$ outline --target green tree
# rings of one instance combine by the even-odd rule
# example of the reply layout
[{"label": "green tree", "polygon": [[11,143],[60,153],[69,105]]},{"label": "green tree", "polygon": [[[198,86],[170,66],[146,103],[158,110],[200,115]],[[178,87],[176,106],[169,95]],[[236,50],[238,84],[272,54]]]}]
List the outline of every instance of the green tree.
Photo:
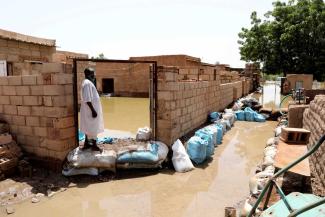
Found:
[{"label": "green tree", "polygon": [[321,80],[325,80],[325,3],[321,0],[289,0],[288,3],[277,1],[273,3],[273,10],[268,12],[264,15],[265,19],[261,20],[254,11],[251,16],[251,28],[243,28],[239,34],[239,39],[241,59],[250,62],[257,62],[261,63],[263,71],[268,74],[289,73],[313,73],[316,79]]},{"label": "green tree", "polygon": [[91,59],[107,59],[103,53],[100,53],[100,55],[99,53],[97,57],[93,57],[92,55]]}]

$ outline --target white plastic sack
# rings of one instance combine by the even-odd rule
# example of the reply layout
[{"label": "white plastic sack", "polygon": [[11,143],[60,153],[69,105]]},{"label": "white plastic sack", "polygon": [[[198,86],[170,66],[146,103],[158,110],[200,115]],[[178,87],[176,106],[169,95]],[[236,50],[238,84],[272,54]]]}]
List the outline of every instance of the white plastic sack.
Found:
[{"label": "white plastic sack", "polygon": [[115,168],[116,160],[117,156],[115,151],[113,150],[105,150],[100,153],[100,152],[96,151],[92,151],[88,149],[86,150],[80,150],[79,147],[70,152],[67,157],[68,162],[72,165],[77,168],[93,167],[100,168],[105,168],[114,172],[115,172]]},{"label": "white plastic sack", "polygon": [[227,113],[223,115],[223,119],[228,120],[230,123],[230,125],[233,125],[235,121],[235,114],[233,113]]},{"label": "white plastic sack", "polygon": [[266,166],[264,167],[269,166],[270,166],[274,164],[274,158],[270,156],[265,156],[263,160],[263,166]]},{"label": "white plastic sack", "polygon": [[186,172],[194,169],[194,167],[181,141],[180,140],[176,140],[172,147],[173,153],[172,161],[175,169],[178,172]]},{"label": "white plastic sack", "polygon": [[273,158],[275,158],[275,156],[277,152],[277,150],[275,146],[269,146],[265,148],[264,151],[264,156],[269,156]]},{"label": "white plastic sack", "polygon": [[159,161],[164,161],[167,157],[169,150],[166,144],[163,143],[159,141],[153,141],[150,143],[154,143],[158,145],[158,155]]},{"label": "white plastic sack", "polygon": [[148,127],[143,127],[145,128],[138,128],[137,134],[136,136],[136,140],[146,141],[150,139],[152,130]]},{"label": "white plastic sack", "polygon": [[62,171],[62,174],[65,176],[84,175],[88,175],[97,176],[99,173],[97,168],[71,168],[67,169],[63,169]]},{"label": "white plastic sack", "polygon": [[262,171],[262,172],[256,174],[252,177],[250,179],[249,184],[250,192],[253,194],[257,194],[261,192],[265,185],[268,180],[273,174]]},{"label": "white plastic sack", "polygon": [[279,144],[278,143],[278,138],[274,137],[272,137],[268,139],[266,143],[266,146],[271,146]]}]

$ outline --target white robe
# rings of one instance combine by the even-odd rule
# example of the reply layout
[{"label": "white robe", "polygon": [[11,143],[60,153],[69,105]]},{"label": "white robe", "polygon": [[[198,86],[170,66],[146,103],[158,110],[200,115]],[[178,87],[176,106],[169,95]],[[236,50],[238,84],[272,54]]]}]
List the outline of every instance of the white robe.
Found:
[{"label": "white robe", "polygon": [[[89,80],[88,79],[84,79],[82,83],[81,92],[81,98],[80,119],[80,131],[87,135],[96,137],[97,135],[98,134],[104,132],[104,126],[103,119],[102,108],[99,95],[96,88],[93,83]],[[94,108],[97,113],[97,117],[93,119],[91,110],[87,104],[87,102],[91,102]]]}]

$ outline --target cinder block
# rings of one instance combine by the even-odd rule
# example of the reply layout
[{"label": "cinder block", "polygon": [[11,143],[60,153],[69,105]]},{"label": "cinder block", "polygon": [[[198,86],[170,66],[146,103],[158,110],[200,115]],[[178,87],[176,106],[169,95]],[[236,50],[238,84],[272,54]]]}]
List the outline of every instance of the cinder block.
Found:
[{"label": "cinder block", "polygon": [[3,85],[2,90],[3,95],[16,95],[16,91],[15,86],[4,86]]},{"label": "cinder block", "polygon": [[36,85],[37,83],[37,76],[35,75],[31,75],[27,76],[22,76],[22,79],[23,85]]},{"label": "cinder block", "polygon": [[3,105],[9,105],[10,104],[10,100],[9,96],[0,96],[0,104]]},{"label": "cinder block", "polygon": [[29,126],[40,126],[40,118],[38,117],[31,116],[27,116],[26,119],[26,125]]},{"label": "cinder block", "polygon": [[32,127],[28,126],[18,126],[18,134],[23,135],[27,135],[31,136],[33,135],[33,131]]},{"label": "cinder block", "polygon": [[42,106],[32,106],[31,109],[31,115],[34,116],[43,116],[45,115],[44,111],[44,107]]},{"label": "cinder block", "polygon": [[17,106],[17,111],[18,115],[29,116],[31,115],[31,107],[27,106]]},{"label": "cinder block", "polygon": [[[75,147],[75,141],[73,139],[55,140],[49,139],[47,139],[42,142],[41,147],[45,147],[50,150],[57,151],[66,151],[70,149],[72,149],[72,147]],[[64,159],[66,156],[63,157],[63,158]]]},{"label": "cinder block", "polygon": [[38,136],[25,136],[25,143],[23,143],[29,146],[38,147],[39,147],[41,142],[40,139],[40,137]]},{"label": "cinder block", "polygon": [[0,84],[1,86],[6,85],[10,84],[9,83],[8,78],[7,76],[0,76]]},{"label": "cinder block", "polygon": [[43,73],[63,73],[65,72],[64,68],[65,70],[64,64],[60,63],[43,63],[41,71]]},{"label": "cinder block", "polygon": [[17,106],[13,105],[4,105],[4,114],[11,115],[17,115]]},{"label": "cinder block", "polygon": [[52,98],[53,102],[53,106],[63,107],[67,105],[66,96],[53,96]]},{"label": "cinder block", "polygon": [[44,95],[59,95],[57,96],[62,95],[64,95],[64,90],[65,92],[64,85],[44,85]]},{"label": "cinder block", "polygon": [[53,124],[54,118],[46,117],[40,117],[40,126],[43,127],[53,127]]},{"label": "cinder block", "polygon": [[43,98],[43,102],[45,106],[53,106],[53,100],[51,96],[44,96]]},{"label": "cinder block", "polygon": [[23,105],[23,97],[21,96],[10,96],[10,104],[13,105]]},{"label": "cinder block", "polygon": [[43,103],[43,98],[39,96],[23,96],[23,104],[26,105],[42,105]]},{"label": "cinder block", "polygon": [[9,85],[22,85],[22,80],[21,76],[8,76],[8,81]]},{"label": "cinder block", "polygon": [[72,74],[66,74],[61,73],[57,74],[53,74],[51,75],[52,77],[52,84],[72,84]]},{"label": "cinder block", "polygon": [[35,95],[40,96],[44,95],[44,86],[42,85],[37,85],[29,87],[31,88],[31,95]]},{"label": "cinder block", "polygon": [[15,87],[16,91],[16,94],[19,96],[25,96],[23,95],[27,96],[30,95],[30,87],[28,86],[17,86]]},{"label": "cinder block", "polygon": [[66,128],[74,126],[74,117],[68,117],[64,118],[55,118],[53,121],[53,127],[56,128]]},{"label": "cinder block", "polygon": [[68,109],[63,107],[44,107],[44,111],[47,117],[55,117],[53,118],[67,117],[68,115]]},{"label": "cinder block", "polygon": [[11,124],[12,120],[12,115],[7,115],[3,113],[0,114],[0,119],[8,123],[9,124]]},{"label": "cinder block", "polygon": [[66,95],[70,95],[73,94],[73,85],[67,84],[69,85],[64,85],[65,89],[65,93]]},{"label": "cinder block", "polygon": [[47,128],[45,127],[34,127],[34,131],[33,131],[35,136],[46,137],[47,135]]},{"label": "cinder block", "polygon": [[25,126],[26,125],[25,116],[12,116],[12,124],[21,126]]}]

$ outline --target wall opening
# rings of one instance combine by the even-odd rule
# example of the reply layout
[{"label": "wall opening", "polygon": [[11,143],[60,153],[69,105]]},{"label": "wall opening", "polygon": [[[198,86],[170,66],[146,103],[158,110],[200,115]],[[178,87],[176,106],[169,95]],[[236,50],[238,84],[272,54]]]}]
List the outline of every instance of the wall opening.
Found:
[{"label": "wall opening", "polygon": [[114,79],[110,78],[106,78],[102,79],[102,93],[105,94],[113,94],[114,92]]}]

